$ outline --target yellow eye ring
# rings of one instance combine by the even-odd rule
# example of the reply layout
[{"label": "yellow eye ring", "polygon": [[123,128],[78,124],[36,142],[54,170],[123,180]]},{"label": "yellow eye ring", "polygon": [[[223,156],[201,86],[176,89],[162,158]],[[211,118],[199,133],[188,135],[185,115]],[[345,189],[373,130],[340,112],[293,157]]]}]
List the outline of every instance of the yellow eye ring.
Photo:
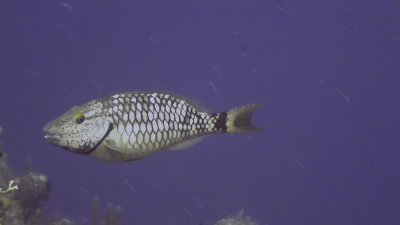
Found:
[{"label": "yellow eye ring", "polygon": [[83,113],[78,113],[74,116],[74,120],[75,120],[77,124],[80,124],[84,122],[85,118]]}]

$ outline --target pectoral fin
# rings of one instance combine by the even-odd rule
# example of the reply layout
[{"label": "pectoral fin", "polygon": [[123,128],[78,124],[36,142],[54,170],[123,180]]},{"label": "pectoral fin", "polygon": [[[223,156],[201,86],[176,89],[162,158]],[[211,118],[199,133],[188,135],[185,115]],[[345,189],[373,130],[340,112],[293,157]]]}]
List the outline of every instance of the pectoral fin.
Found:
[{"label": "pectoral fin", "polygon": [[128,153],[134,151],[134,149],[132,148],[128,148],[117,145],[113,140],[106,140],[103,142],[105,146],[106,147],[112,151],[114,151],[122,153]]}]

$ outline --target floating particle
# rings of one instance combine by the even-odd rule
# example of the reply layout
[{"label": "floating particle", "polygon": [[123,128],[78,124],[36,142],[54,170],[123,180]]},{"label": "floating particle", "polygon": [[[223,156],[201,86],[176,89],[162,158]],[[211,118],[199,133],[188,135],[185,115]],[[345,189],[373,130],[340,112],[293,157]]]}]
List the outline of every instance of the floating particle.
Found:
[{"label": "floating particle", "polygon": [[215,71],[217,72],[220,77],[223,77],[224,75],[219,69],[217,66],[213,65],[211,65],[211,68]]},{"label": "floating particle", "polygon": [[303,170],[307,169],[306,168],[304,164],[300,161],[296,159],[293,159],[293,163],[297,166]]},{"label": "floating particle", "polygon": [[208,80],[208,83],[213,90],[214,93],[218,92],[217,91],[217,89],[215,85],[212,81]]},{"label": "floating particle", "polygon": [[341,90],[339,89],[334,90],[336,91],[336,93],[343,97],[346,103],[349,103],[350,101],[350,97],[345,93]]},{"label": "floating particle", "polygon": [[68,9],[69,10],[73,11],[73,7],[69,4],[65,2],[60,2],[60,5],[63,7]]}]

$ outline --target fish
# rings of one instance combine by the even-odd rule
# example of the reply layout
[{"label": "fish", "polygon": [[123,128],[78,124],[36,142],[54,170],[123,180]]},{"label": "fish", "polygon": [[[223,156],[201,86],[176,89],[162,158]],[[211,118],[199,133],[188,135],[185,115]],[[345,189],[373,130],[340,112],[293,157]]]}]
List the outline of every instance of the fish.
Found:
[{"label": "fish", "polygon": [[261,104],[251,104],[218,113],[211,113],[201,105],[189,98],[171,93],[155,92],[124,92],[92,100],[82,105],[73,107],[59,117],[47,123],[43,128],[45,140],[51,144],[73,152],[83,154],[98,160],[108,162],[118,162],[138,160],[162,150],[176,150],[188,148],[210,134],[219,133],[248,133],[261,131],[261,129],[253,126],[251,122],[253,112]]}]

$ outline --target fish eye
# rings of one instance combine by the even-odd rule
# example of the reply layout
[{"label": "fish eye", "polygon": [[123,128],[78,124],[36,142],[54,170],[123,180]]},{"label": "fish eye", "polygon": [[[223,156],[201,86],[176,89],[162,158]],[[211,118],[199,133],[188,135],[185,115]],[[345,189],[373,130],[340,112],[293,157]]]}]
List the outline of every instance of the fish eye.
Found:
[{"label": "fish eye", "polygon": [[75,120],[77,124],[80,124],[84,122],[85,118],[83,113],[78,113],[74,116],[74,120]]}]

